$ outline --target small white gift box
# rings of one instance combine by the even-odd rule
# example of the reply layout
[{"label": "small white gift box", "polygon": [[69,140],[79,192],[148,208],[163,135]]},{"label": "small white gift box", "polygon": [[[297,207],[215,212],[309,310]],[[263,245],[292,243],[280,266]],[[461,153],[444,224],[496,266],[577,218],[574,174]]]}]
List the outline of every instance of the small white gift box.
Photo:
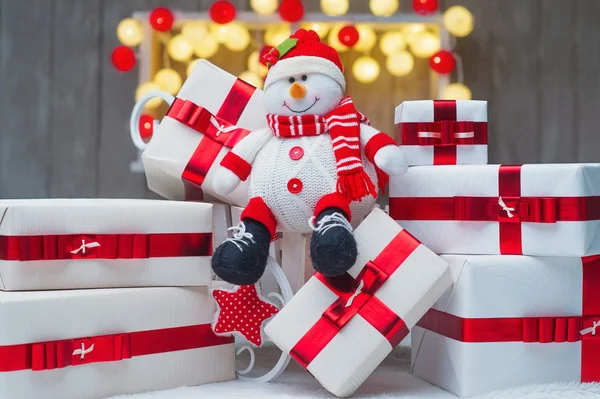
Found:
[{"label": "small white gift box", "polygon": [[234,344],[232,338],[218,337],[213,333],[210,324],[216,309],[208,287],[184,288],[160,288],[156,287],[84,290],[26,292],[0,292],[0,358],[0,397],[14,399],[49,398],[72,399],[99,399],[115,395],[128,394],[222,381],[235,378]]},{"label": "small white gift box", "polygon": [[390,215],[412,234],[437,253],[450,254],[505,254],[551,256],[584,256],[600,253],[600,236],[598,232],[600,217],[600,164],[531,164],[522,166],[492,165],[424,166],[410,168],[404,176],[390,178]]},{"label": "small white gift box", "polygon": [[212,205],[204,203],[145,200],[99,199],[41,199],[37,200],[0,200],[0,291],[147,286],[189,286],[209,284],[212,277],[210,263],[212,248]]},{"label": "small white gift box", "polygon": [[539,257],[500,255],[444,255],[443,259],[449,263],[455,283],[452,289],[440,299],[412,331],[412,371],[416,376],[461,396],[472,396],[495,390],[525,385],[573,381],[580,382],[600,381],[600,369],[598,361],[600,350],[600,261],[598,256],[582,258],[568,257]]},{"label": "small white gift box", "polygon": [[354,232],[358,247],[358,260],[346,275],[330,279],[318,273],[307,282],[266,327],[265,332],[281,350],[288,353],[314,376],[329,392],[341,397],[349,396],[354,392],[402,339],[407,335],[409,330],[451,285],[452,281],[448,265],[399,226],[381,210],[375,209]]},{"label": "small white gift box", "polygon": [[184,84],[143,154],[143,161],[149,188],[165,198],[179,200],[203,200],[203,193],[229,204],[244,206],[248,200],[247,184],[243,183],[231,194],[224,196],[217,195],[213,189],[212,182],[216,168],[225,155],[234,145],[251,131],[267,126],[261,91],[206,61],[200,60]]},{"label": "small white gift box", "polygon": [[487,164],[488,157],[487,150],[487,101],[441,100],[421,100],[419,101],[406,101],[397,106],[395,112],[396,139],[405,153],[409,165],[442,165],[465,164]]}]

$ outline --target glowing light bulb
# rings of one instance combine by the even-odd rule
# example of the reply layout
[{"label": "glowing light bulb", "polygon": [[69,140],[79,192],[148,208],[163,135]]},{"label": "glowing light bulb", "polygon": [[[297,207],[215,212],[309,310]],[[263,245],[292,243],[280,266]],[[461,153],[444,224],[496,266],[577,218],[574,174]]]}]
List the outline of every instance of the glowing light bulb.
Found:
[{"label": "glowing light bulb", "polygon": [[190,62],[186,68],[186,76],[188,76],[188,77],[192,74],[193,70],[197,64],[199,60],[200,59],[195,59],[191,61]]},{"label": "glowing light bulb", "polygon": [[369,25],[363,24],[357,24],[356,27],[359,33],[359,40],[353,48],[358,51],[367,51],[371,50],[375,46],[377,39],[375,32]]},{"label": "glowing light bulb", "polygon": [[324,13],[329,16],[341,16],[347,13],[349,6],[349,0],[321,0],[321,8]]},{"label": "glowing light bulb", "polygon": [[462,6],[455,5],[451,7],[444,13],[443,20],[444,27],[453,35],[459,37],[464,37],[468,35],[472,32],[474,25],[474,20],[473,16],[469,10]]},{"label": "glowing light bulb", "polygon": [[[138,86],[136,90],[135,96],[136,102],[145,94],[152,91],[160,91],[160,87],[156,83],[148,81],[143,83]],[[147,102],[145,106],[146,109],[154,109],[161,105],[162,100],[159,98],[153,98]]]},{"label": "glowing light bulb", "polygon": [[[343,23],[333,25],[330,31],[328,37],[328,44],[332,47],[339,52],[344,52],[349,50],[349,48],[340,42],[338,37],[339,31],[347,24]],[[360,35],[360,30],[359,33]]]},{"label": "glowing light bulb", "polygon": [[443,91],[442,95],[442,99],[449,100],[472,100],[472,92],[468,87],[463,84],[459,83],[455,83],[447,86]]},{"label": "glowing light bulb", "polygon": [[251,39],[250,35],[247,28],[242,25],[238,23],[229,23],[225,39],[224,44],[227,48],[233,51],[241,51],[245,49],[249,46]]},{"label": "glowing light bulb", "polygon": [[402,52],[394,53],[387,57],[386,62],[386,69],[394,76],[401,77],[406,76],[411,73],[414,67],[414,59],[411,53],[407,51],[400,51]]},{"label": "glowing light bulb", "polygon": [[260,89],[262,89],[263,85],[263,80],[260,76],[253,72],[249,71],[246,71],[241,73],[238,77],[239,79],[243,80],[252,85]]},{"label": "glowing light bulb", "polygon": [[213,36],[209,34],[205,36],[201,42],[194,46],[193,50],[196,56],[200,58],[204,58],[204,59],[212,57],[217,52],[219,48],[219,44]]},{"label": "glowing light bulb", "polygon": [[132,18],[126,18],[119,23],[117,27],[117,36],[120,42],[125,45],[131,47],[139,45],[143,39],[143,30],[140,22]]},{"label": "glowing light bulb", "polygon": [[403,34],[399,31],[390,31],[383,34],[380,40],[379,45],[381,50],[384,55],[389,56],[400,52],[406,49],[406,42]]},{"label": "glowing light bulb", "polygon": [[258,51],[253,51],[255,52],[251,53],[248,59],[248,70],[262,77],[266,76],[268,69],[266,66],[261,63],[259,58],[260,56],[260,52]]},{"label": "glowing light bulb", "polygon": [[266,30],[264,36],[264,40],[265,44],[276,47],[280,44],[285,40],[288,39],[291,34],[291,28],[289,24],[283,24],[278,26],[272,26]]},{"label": "glowing light bulb", "polygon": [[269,15],[273,13],[277,10],[278,4],[278,0],[251,0],[250,5],[254,11],[260,15]]},{"label": "glowing light bulb", "polygon": [[399,5],[398,0],[370,0],[370,8],[372,13],[377,16],[384,17],[388,17],[393,15],[398,9]]},{"label": "glowing light bulb", "polygon": [[177,94],[182,84],[182,80],[179,74],[174,70],[170,68],[163,68],[156,73],[154,77],[153,81],[161,90],[169,93],[173,95]]},{"label": "glowing light bulb", "polygon": [[408,45],[411,45],[414,40],[418,35],[426,30],[426,26],[424,24],[420,23],[415,23],[406,25],[402,28],[402,32],[406,41]]},{"label": "glowing light bulb", "polygon": [[412,51],[415,56],[422,58],[428,58],[441,49],[441,45],[440,38],[433,33],[428,31],[426,31],[419,34],[413,41],[410,46]]},{"label": "glowing light bulb", "polygon": [[230,23],[226,24],[211,24],[209,28],[210,34],[220,43],[224,43],[227,39],[228,34],[228,30]]},{"label": "glowing light bulb", "polygon": [[181,35],[175,35],[169,42],[167,46],[167,51],[171,58],[177,61],[186,61],[190,59],[193,53],[193,49],[191,44]]},{"label": "glowing light bulb", "polygon": [[375,81],[379,76],[380,72],[380,67],[378,63],[374,58],[367,56],[364,56],[357,58],[352,67],[352,72],[355,78],[359,81],[363,83],[371,83]]},{"label": "glowing light bulb", "polygon": [[184,24],[181,31],[181,35],[194,47],[203,41],[206,36],[208,32],[207,26],[203,23],[195,21],[189,21]]}]

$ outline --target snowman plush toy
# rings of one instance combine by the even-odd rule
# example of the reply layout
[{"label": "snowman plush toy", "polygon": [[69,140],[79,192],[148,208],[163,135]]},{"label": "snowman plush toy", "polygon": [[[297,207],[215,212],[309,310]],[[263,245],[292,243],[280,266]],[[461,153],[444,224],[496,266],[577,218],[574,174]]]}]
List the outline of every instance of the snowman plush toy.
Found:
[{"label": "snowman plush toy", "polygon": [[212,260],[213,271],[222,279],[237,285],[248,285],[257,282],[265,271],[271,241],[276,238],[276,230],[311,233],[310,254],[314,268],[325,276],[332,277],[344,274],[357,260],[357,247],[352,231],[351,218],[361,219],[374,208],[378,188],[386,187],[388,175],[401,175],[408,169],[405,155],[392,138],[370,126],[368,120],[356,110],[350,98],[344,96],[346,85],[341,61],[335,49],[321,42],[316,32],[300,29],[265,56],[269,69],[264,86],[264,100],[269,127],[252,132],[239,142],[223,159],[214,180],[215,190],[221,194],[229,194],[244,180],[249,179],[250,201],[241,216],[241,221],[234,236],[226,240],[215,250]]}]

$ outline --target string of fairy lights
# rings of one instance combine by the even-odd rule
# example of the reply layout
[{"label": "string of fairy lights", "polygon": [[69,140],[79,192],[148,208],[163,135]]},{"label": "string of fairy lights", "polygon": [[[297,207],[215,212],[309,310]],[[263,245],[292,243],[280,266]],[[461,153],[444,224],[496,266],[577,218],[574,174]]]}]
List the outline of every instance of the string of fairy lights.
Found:
[{"label": "string of fairy lights", "polygon": [[[148,14],[148,22],[152,29],[150,35],[155,35],[164,50],[159,69],[153,73],[152,79],[140,84],[136,91],[136,99],[151,91],[160,90],[175,95],[199,59],[211,59],[222,46],[235,53],[253,49],[247,60],[247,69],[238,77],[261,88],[268,69],[262,56],[289,37],[292,32],[292,24],[316,31],[323,40],[340,52],[356,51],[361,54],[349,68],[355,79],[364,84],[375,82],[380,75],[382,66],[370,53],[377,45],[385,58],[384,68],[392,75],[399,78],[410,77],[415,65],[415,58],[429,59],[430,68],[436,73],[444,75],[456,72],[457,81],[444,88],[441,97],[447,99],[471,99],[471,91],[463,83],[462,63],[460,57],[449,48],[443,48],[439,32],[426,23],[415,22],[396,24],[386,24],[386,30],[382,31],[373,23],[325,22],[304,20],[304,8],[302,0],[251,0],[250,5],[254,13],[264,17],[279,13],[279,23],[267,23],[258,28],[237,17],[236,7],[228,1],[218,0],[213,3],[209,11],[210,20],[185,19],[178,22],[170,8],[157,7]],[[121,44],[112,51],[111,59],[115,68],[124,72],[132,70],[137,62],[136,48],[145,40],[151,40],[144,32],[142,21],[134,18],[126,18],[117,25],[117,36]],[[454,37],[465,37],[472,32],[475,20],[466,7],[452,6],[443,13],[442,22],[445,29]],[[383,21],[398,12],[399,0],[369,0],[370,11]],[[346,16],[349,8],[349,0],[321,0],[320,4],[323,14],[330,17]],[[425,16],[438,13],[438,0],[412,0],[413,9],[416,14]],[[159,106],[162,100],[157,99],[146,104],[149,111]],[[172,66],[176,63],[185,65],[184,72],[180,73]]]}]

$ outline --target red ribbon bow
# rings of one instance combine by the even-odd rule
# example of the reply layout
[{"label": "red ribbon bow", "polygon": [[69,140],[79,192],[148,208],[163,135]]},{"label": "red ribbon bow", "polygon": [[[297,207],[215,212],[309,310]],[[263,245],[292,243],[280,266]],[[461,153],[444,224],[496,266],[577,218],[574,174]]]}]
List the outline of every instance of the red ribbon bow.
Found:
[{"label": "red ribbon bow", "polygon": [[457,121],[457,106],[456,101],[434,100],[434,122],[402,122],[396,125],[396,131],[397,139],[401,145],[422,146],[434,146],[434,165],[441,165],[456,164],[457,145],[482,145],[487,144],[487,122]]},{"label": "red ribbon bow", "polygon": [[355,280],[349,273],[339,277],[329,278],[319,273],[314,274],[326,287],[335,293],[338,299],[326,309],[321,317],[296,344],[289,353],[302,367],[306,368],[337,334],[358,314],[382,335],[387,339],[393,348],[409,333],[405,322],[374,295],[378,290],[421,243],[405,230],[401,230],[373,261],[368,261]]},{"label": "red ribbon bow", "polygon": [[[380,268],[374,262],[368,262],[356,279],[351,280],[351,289],[339,292],[339,299],[333,304],[323,313],[323,317],[339,330],[340,330],[373,299],[376,292],[389,277],[385,271]],[[320,275],[318,278],[323,281],[324,277]],[[339,286],[339,283],[331,283]]]},{"label": "red ribbon bow", "polygon": [[118,361],[125,359],[131,358],[131,347],[130,336],[126,334],[119,334],[117,335],[110,335],[94,338],[75,339],[32,344],[31,349],[31,369],[35,371],[48,370],[70,366],[101,362]]},{"label": "red ribbon bow", "polygon": [[255,87],[241,80],[237,79],[224,101],[216,115],[188,100],[176,98],[166,115],[196,131],[204,134],[183,172],[181,178],[184,183],[186,200],[203,200],[203,195],[200,189],[209,171],[223,148],[231,148],[251,132],[235,126],[255,91]]},{"label": "red ribbon bow", "polygon": [[521,165],[503,165],[499,167],[498,180],[499,197],[400,197],[390,198],[390,216],[395,220],[430,220],[485,221],[499,221],[500,250],[501,254],[523,255],[521,223],[547,223],[600,220],[600,196],[580,197],[521,197]]},{"label": "red ribbon bow", "polygon": [[212,233],[156,233],[154,234],[77,234],[26,236],[0,236],[0,260],[25,261],[97,258],[102,259],[135,259],[167,257],[210,256],[212,252]]}]

